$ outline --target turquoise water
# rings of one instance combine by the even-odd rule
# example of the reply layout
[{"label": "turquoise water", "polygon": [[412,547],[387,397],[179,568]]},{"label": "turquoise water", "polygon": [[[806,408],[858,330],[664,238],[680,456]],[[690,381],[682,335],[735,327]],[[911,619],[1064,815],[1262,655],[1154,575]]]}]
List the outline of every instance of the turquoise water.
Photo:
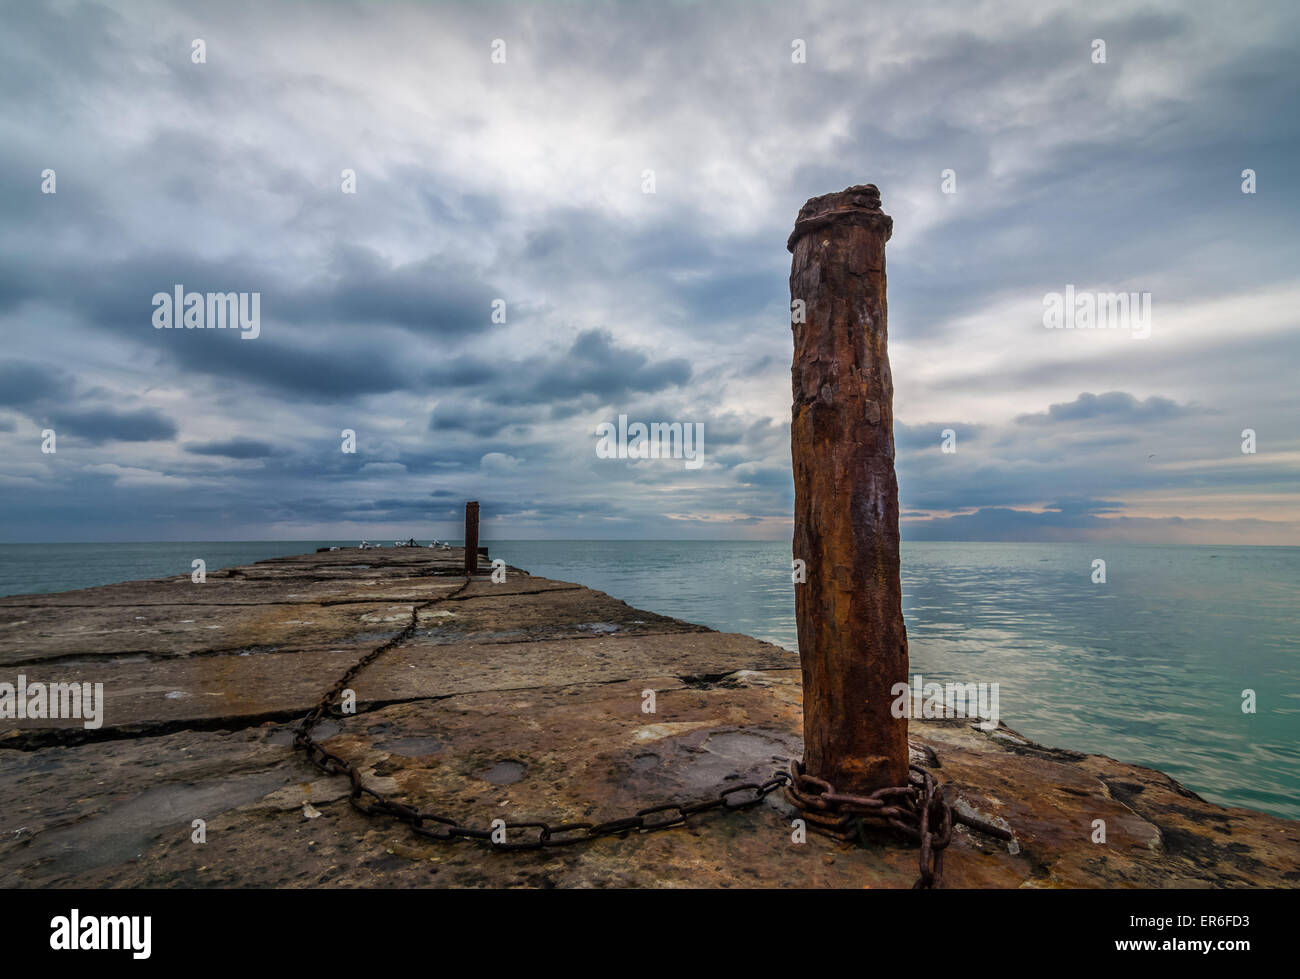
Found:
[{"label": "turquoise water", "polygon": [[[913,670],[928,679],[999,683],[1001,717],[1008,725],[1043,743],[1100,753],[1162,769],[1207,798],[1300,819],[1300,548],[1172,547],[1110,544],[904,543],[902,586]],[[491,554],[534,573],[579,582],[647,609],[796,648],[788,542],[490,541]],[[0,594],[59,590],[126,579],[188,573],[193,557],[204,557],[209,569],[301,552],[332,542],[0,545]],[[1091,583],[1092,560],[1106,560],[1106,584]],[[1241,712],[1245,689],[1256,691],[1257,713]]]}]

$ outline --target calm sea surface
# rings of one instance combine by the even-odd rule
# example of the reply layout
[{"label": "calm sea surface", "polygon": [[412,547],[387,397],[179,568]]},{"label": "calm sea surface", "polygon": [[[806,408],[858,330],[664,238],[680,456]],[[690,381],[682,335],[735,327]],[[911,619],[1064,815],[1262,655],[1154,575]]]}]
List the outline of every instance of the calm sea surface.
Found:
[{"label": "calm sea surface", "polygon": [[[913,672],[936,681],[998,682],[1001,716],[1008,725],[1042,743],[1094,752],[1162,769],[1207,798],[1300,819],[1300,548],[1172,547],[1107,544],[915,543],[903,545],[903,599]],[[742,632],[796,649],[789,543],[779,542],[488,541],[492,555],[533,573],[586,584],[637,606],[728,631]],[[309,550],[333,541],[138,544],[0,544],[0,594],[55,591],[131,579],[189,573],[192,558],[203,557],[209,570]],[[1091,583],[1092,559],[1106,560],[1106,584]],[[1242,713],[1243,690],[1257,694],[1257,713]]]}]

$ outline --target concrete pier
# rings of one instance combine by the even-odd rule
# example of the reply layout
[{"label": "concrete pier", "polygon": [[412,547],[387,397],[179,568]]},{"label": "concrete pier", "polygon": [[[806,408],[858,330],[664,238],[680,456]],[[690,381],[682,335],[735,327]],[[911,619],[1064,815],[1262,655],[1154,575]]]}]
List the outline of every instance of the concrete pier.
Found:
[{"label": "concrete pier", "polygon": [[[415,630],[356,679],[357,713],[326,718],[316,733],[329,750],[361,767],[366,783],[395,799],[486,829],[493,819],[608,821],[660,803],[715,797],[720,787],[766,778],[803,753],[800,668],[796,654],[743,635],[725,634],[627,605],[598,591],[509,569],[504,584],[480,574],[466,588],[462,550],[387,548],[288,557],[210,573],[201,585],[187,574],[63,593],[0,598],[0,682],[103,682],[103,726],[90,731],[74,720],[0,720],[0,887],[74,886],[909,887],[917,874],[917,849],[884,843],[862,850],[815,835],[794,843],[793,810],[779,792],[746,812],[693,816],[686,827],[539,852],[493,853],[475,842],[437,843],[414,836],[400,823],[363,815],[347,805],[348,778],[322,776],[292,748],[292,728],[347,669],[414,621]],[[1207,803],[1162,773],[1107,758],[1038,746],[1004,726],[988,732],[958,719],[910,722],[910,756],[948,784],[953,803],[1015,831],[1010,844],[959,825],[946,861],[948,887],[1295,886],[1300,860],[1300,823]],[[1090,842],[1096,819],[1106,821],[1107,843]]]}]

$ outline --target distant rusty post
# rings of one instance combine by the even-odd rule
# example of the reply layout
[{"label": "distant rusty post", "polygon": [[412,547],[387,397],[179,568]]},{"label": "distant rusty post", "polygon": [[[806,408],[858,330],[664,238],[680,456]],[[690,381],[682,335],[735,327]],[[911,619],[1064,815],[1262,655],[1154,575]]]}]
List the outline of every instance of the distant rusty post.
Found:
[{"label": "distant rusty post", "polygon": [[908,650],[901,604],[898,504],[892,429],[893,384],[887,354],[885,244],[892,235],[892,219],[882,212],[878,188],[869,184],[810,199],[801,210],[787,245],[793,255],[790,282],[794,343],[791,441],[795,491],[794,557],[806,562],[806,582],[795,584],[797,628],[803,678],[805,770],[845,793],[859,794],[908,783],[907,719],[891,715],[892,686],[907,681]]},{"label": "distant rusty post", "polygon": [[478,563],[478,544],[479,502],[470,500],[466,503],[465,516],[465,553],[464,558],[466,576],[472,576],[477,573]]}]

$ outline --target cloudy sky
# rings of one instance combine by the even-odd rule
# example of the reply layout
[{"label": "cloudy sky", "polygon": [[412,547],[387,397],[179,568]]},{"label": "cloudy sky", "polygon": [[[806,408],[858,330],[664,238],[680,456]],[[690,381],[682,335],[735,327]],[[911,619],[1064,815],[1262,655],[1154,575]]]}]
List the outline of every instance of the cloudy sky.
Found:
[{"label": "cloudy sky", "polygon": [[[457,537],[464,499],[482,501],[486,537],[788,538],[791,526],[788,232],[807,197],[874,181],[896,226],[888,251],[890,332],[904,539],[1117,539],[1155,542],[1300,544],[1300,446],[1298,205],[1300,12],[1291,4],[1024,3],[272,3],[27,3],[6,5],[0,50],[0,541]],[[595,426],[617,419],[704,424],[705,465],[597,458]],[[261,333],[152,328],[152,296],[180,284],[188,291],[261,293]],[[1044,329],[1044,295],[1077,291],[1150,293],[1151,333]],[[957,452],[941,451],[942,430],[955,431]],[[1256,453],[1242,453],[1245,428],[1256,431]],[[1242,193],[1244,169],[1256,172],[1256,193]],[[342,430],[356,432],[356,452],[342,452]],[[56,431],[56,452],[41,452],[45,429]],[[343,193],[343,170],[354,170],[356,194]]]}]

